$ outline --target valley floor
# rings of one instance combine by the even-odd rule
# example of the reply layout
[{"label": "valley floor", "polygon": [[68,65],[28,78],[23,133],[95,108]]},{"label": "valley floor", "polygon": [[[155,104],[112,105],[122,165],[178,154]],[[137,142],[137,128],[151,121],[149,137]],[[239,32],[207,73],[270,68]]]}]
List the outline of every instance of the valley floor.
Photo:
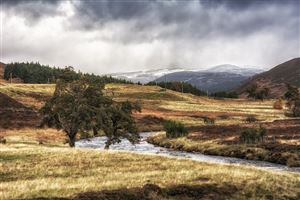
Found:
[{"label": "valley floor", "polygon": [[[35,128],[39,123],[40,117],[37,111],[54,92],[54,85],[40,84],[6,84],[0,84],[0,140],[6,139],[6,144],[0,144],[0,199],[37,199],[41,197],[51,199],[55,198],[80,199],[185,199],[300,199],[300,175],[296,173],[284,172],[268,172],[248,167],[229,166],[166,158],[157,156],[143,155],[123,152],[103,151],[80,149],[72,149],[64,145],[66,139],[64,133],[51,129],[41,129]],[[269,155],[267,151],[281,153],[278,157],[274,156],[274,162],[284,163],[296,167],[299,160],[299,123],[288,122],[284,114],[285,110],[273,110],[273,100],[263,102],[243,100],[217,100],[169,91],[161,91],[160,87],[148,86],[109,84],[104,91],[106,95],[113,97],[117,101],[128,100],[141,102],[143,112],[134,114],[140,132],[162,130],[163,121],[170,119],[182,122],[190,129],[189,137],[172,140],[166,139],[163,134],[154,138],[157,144],[189,151],[197,151],[214,154],[222,152],[232,156],[238,156],[243,151],[247,159],[256,159],[260,156]],[[268,143],[266,147],[258,146],[249,147],[238,144],[237,137],[241,129],[251,126],[244,121],[248,115],[254,115],[258,120],[257,125],[261,123],[268,128]],[[203,117],[211,117],[216,119],[216,125],[208,126],[203,123]],[[273,123],[276,119],[280,122]]]}]

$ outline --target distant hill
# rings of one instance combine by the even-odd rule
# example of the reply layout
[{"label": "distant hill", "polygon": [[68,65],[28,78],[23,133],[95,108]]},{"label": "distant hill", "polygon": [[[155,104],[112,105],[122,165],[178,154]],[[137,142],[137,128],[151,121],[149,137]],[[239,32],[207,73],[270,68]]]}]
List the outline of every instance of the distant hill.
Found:
[{"label": "distant hill", "polygon": [[163,69],[149,70],[139,71],[118,73],[108,74],[111,75],[112,77],[124,79],[137,83],[140,82],[140,83],[145,84],[155,80],[165,74],[167,74],[181,71],[185,71],[185,69],[181,68],[167,68]]},{"label": "distant hill", "polygon": [[221,73],[225,73],[238,74],[244,76],[249,76],[247,77],[253,76],[260,73],[264,72],[266,70],[261,69],[261,68],[246,66],[241,67],[233,65],[227,64],[223,64],[225,65],[220,65],[212,67],[204,71],[204,72]]},{"label": "distant hill", "polygon": [[250,77],[237,74],[222,72],[217,73],[207,72],[198,72],[188,71],[184,71],[182,72],[177,72],[165,75],[167,76],[165,77],[161,77],[155,80],[158,82],[162,82],[166,79],[168,81],[182,81],[187,82],[194,86],[203,91],[207,91],[211,93],[222,91],[229,91],[241,86],[242,83]]},{"label": "distant hill", "polygon": [[243,85],[239,89],[238,91],[243,94],[244,94],[248,87],[249,88],[252,84],[257,84],[259,88],[268,87],[270,90],[270,97],[277,98],[282,96],[286,91],[286,84],[290,84],[295,86],[300,87],[300,58],[295,58],[293,59],[278,65],[266,72],[259,74],[255,76],[249,80]]},{"label": "distant hill", "polygon": [[159,81],[157,82],[165,81],[165,75],[168,81],[183,81],[191,84],[201,90],[204,90],[209,92],[228,91],[238,88],[245,81],[250,77],[256,74],[263,72],[263,70],[256,67],[241,67],[233,65],[227,64],[222,65],[214,66],[204,70],[202,69],[200,70],[195,68],[191,69],[177,68],[169,68],[154,70],[131,72],[120,73],[110,74],[114,77],[121,78],[135,82],[146,83],[153,81]]}]

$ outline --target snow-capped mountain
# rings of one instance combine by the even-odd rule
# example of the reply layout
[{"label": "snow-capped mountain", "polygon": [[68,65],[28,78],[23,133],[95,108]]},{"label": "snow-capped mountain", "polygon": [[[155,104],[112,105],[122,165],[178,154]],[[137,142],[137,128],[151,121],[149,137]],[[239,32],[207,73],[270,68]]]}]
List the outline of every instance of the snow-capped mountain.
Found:
[{"label": "snow-capped mountain", "polygon": [[220,73],[224,72],[225,73],[238,74],[244,76],[252,76],[256,74],[262,73],[264,70],[260,68],[256,67],[246,66],[241,67],[233,65],[227,64],[223,64],[225,65],[220,65],[212,67],[204,71],[207,72]]},{"label": "snow-capped mountain", "polygon": [[226,91],[232,90],[240,86],[245,81],[250,77],[263,72],[262,68],[245,66],[238,66],[227,64],[206,68],[205,70],[197,68],[193,68],[189,69],[185,68],[167,68],[154,70],[150,70],[131,72],[120,73],[110,74],[114,77],[121,78],[135,82],[146,83],[153,81],[158,81],[160,82],[165,81],[165,77],[169,81],[184,81],[190,83],[198,88],[209,92]]},{"label": "snow-capped mountain", "polygon": [[206,91],[210,93],[222,91],[229,91],[239,87],[245,81],[250,77],[248,76],[243,76],[243,75],[224,72],[210,72],[190,71],[183,71],[181,72],[177,72],[168,74],[157,79],[156,80],[157,82],[161,82],[165,80],[170,81],[180,81],[187,82],[194,86],[203,91]]},{"label": "snow-capped mountain", "polygon": [[166,74],[174,73],[176,72],[185,71],[185,69],[181,68],[164,68],[166,69],[149,70],[130,72],[119,73],[109,74],[112,76],[118,78],[120,78],[132,81],[137,83],[138,82],[142,83],[144,84],[155,80],[160,77],[165,75]]}]

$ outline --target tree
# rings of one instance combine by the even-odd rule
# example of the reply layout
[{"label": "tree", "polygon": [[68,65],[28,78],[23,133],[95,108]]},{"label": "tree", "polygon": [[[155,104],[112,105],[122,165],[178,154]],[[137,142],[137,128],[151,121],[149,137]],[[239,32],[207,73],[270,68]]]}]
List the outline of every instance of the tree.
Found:
[{"label": "tree", "polygon": [[256,84],[252,84],[249,88],[247,88],[246,92],[248,93],[248,97],[256,99],[262,100],[262,101],[268,97],[270,92],[269,88],[264,87],[264,88],[259,89],[258,85],[255,83]]},{"label": "tree", "polygon": [[288,90],[287,91],[284,96],[287,100],[287,105],[291,111],[293,116],[295,117],[299,117],[300,115],[300,93],[298,89],[298,88],[288,84],[287,87]]},{"label": "tree", "polygon": [[104,131],[108,138],[106,148],[108,148],[110,144],[120,141],[120,138],[126,138],[132,142],[137,142],[137,134],[134,121],[131,116],[133,107],[129,102],[120,104],[103,95],[102,90],[105,84],[95,81],[92,82],[84,76],[80,79],[72,82],[67,82],[63,80],[58,80],[53,97],[47,101],[45,106],[40,110],[44,117],[41,126],[47,125],[50,127],[54,127],[58,129],[62,129],[67,135],[69,139],[69,145],[74,148],[76,136],[79,132],[83,133],[89,131],[94,131],[95,134],[100,130]]},{"label": "tree", "polygon": [[108,138],[106,142],[105,149],[108,149],[111,144],[120,142],[122,138],[124,138],[128,139],[131,143],[135,143],[139,140],[139,136],[137,130],[134,119],[132,116],[133,111],[137,111],[140,112],[141,108],[139,104],[133,104],[128,101],[124,102],[120,103],[122,104],[116,103],[110,107],[106,110],[106,118],[104,118],[103,117],[105,126],[103,128],[105,129],[103,129],[107,137]]},{"label": "tree", "polygon": [[256,83],[251,85],[246,89],[247,94],[248,92],[248,97],[253,98],[257,97],[256,96],[256,92],[258,88],[257,84]]}]

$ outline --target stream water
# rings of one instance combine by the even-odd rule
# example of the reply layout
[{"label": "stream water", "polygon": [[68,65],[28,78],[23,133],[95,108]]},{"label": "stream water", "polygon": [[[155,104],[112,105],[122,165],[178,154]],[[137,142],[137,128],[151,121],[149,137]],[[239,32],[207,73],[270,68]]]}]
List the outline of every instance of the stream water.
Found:
[{"label": "stream water", "polygon": [[[157,133],[153,132],[149,132],[145,133],[140,133],[141,141],[137,144],[133,145],[128,141],[124,139],[122,142],[110,146],[110,150],[126,151],[139,153],[146,154],[153,154],[162,156],[180,158],[212,163],[237,165],[250,166],[259,168],[267,170],[280,171],[288,171],[300,173],[300,167],[294,168],[272,163],[261,161],[257,161],[235,158],[230,157],[216,156],[206,155],[198,153],[192,153],[165,148],[153,145],[147,142],[147,138],[152,135]],[[86,139],[80,140],[76,142],[76,147],[85,148],[104,149],[106,137],[94,137],[96,138]]]}]

